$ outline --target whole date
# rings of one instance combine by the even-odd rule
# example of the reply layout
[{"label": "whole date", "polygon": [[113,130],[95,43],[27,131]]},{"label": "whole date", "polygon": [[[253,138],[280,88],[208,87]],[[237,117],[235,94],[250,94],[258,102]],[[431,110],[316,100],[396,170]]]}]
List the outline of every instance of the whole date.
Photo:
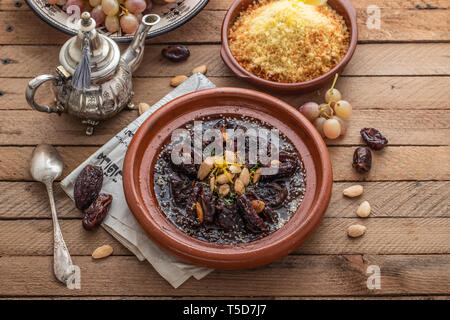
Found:
[{"label": "whole date", "polygon": [[93,203],[84,211],[85,215],[82,222],[83,227],[87,230],[91,230],[100,225],[106,216],[110,208],[113,199],[112,195],[108,194],[101,193]]},{"label": "whole date", "polygon": [[168,46],[167,48],[163,48],[161,52],[163,56],[171,61],[176,62],[184,61],[185,60],[190,56],[190,52],[188,48],[184,46],[180,45],[178,46]]},{"label": "whole date", "polygon": [[75,204],[78,209],[83,210],[87,209],[91,204],[98,196],[102,187],[103,181],[103,169],[100,167],[91,165],[87,165],[81,172],[78,176],[75,182],[74,189],[74,196]]},{"label": "whole date", "polygon": [[380,131],[374,128],[364,128],[362,129],[361,129],[360,133],[363,139],[370,148],[374,150],[380,150],[384,148],[388,143],[388,140],[382,135]]},{"label": "whole date", "polygon": [[372,160],[372,155],[370,149],[369,149],[365,147],[358,147],[355,151],[353,157],[353,166],[356,170],[357,172],[362,173],[368,172],[371,168]]}]

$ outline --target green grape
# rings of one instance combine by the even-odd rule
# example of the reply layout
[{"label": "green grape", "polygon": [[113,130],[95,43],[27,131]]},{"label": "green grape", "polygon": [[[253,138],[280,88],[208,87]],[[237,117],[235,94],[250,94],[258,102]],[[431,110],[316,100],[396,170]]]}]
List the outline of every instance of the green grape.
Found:
[{"label": "green grape", "polygon": [[343,100],[338,100],[340,101],[337,101],[334,107],[334,109],[337,115],[342,118],[345,119],[349,118],[351,116],[352,112],[352,108],[351,104],[347,101]]},{"label": "green grape", "polygon": [[341,130],[341,126],[338,120],[333,118],[329,119],[327,119],[323,124],[323,131],[325,136],[330,139],[335,139],[340,136]]}]

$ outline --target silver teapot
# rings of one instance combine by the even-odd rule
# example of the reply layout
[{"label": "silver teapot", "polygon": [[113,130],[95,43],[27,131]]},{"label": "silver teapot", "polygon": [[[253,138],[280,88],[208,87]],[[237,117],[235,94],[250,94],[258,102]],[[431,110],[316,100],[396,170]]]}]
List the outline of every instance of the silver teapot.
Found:
[{"label": "silver teapot", "polygon": [[[30,81],[26,89],[26,98],[31,107],[39,111],[50,113],[54,112],[60,114],[66,112],[82,119],[82,123],[87,124],[86,135],[92,135],[95,127],[100,121],[114,116],[126,106],[132,108],[131,100],[133,96],[132,85],[132,74],[142,61],[146,36],[150,28],[160,21],[160,16],[153,14],[144,15],[130,45],[122,55],[117,44],[110,38],[97,32],[95,28],[95,22],[87,11],[80,16],[78,34],[67,41],[63,46],[59,54],[60,65],[56,69],[56,75],[41,75]],[[35,94],[40,85],[48,81],[52,81],[56,104],[52,106],[40,105],[35,101]]]}]

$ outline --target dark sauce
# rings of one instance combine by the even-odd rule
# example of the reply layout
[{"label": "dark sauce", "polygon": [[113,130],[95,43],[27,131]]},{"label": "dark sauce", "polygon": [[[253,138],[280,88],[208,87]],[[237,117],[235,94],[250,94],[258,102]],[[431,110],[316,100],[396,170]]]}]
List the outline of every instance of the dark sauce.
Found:
[{"label": "dark sauce", "polygon": [[[306,176],[303,164],[297,152],[291,142],[280,132],[279,137],[280,168],[279,173],[272,176],[264,176],[256,183],[251,182],[246,188],[243,196],[237,195],[233,190],[233,186],[230,182],[231,191],[225,198],[217,193],[217,187],[212,193],[207,179],[200,181],[195,177],[200,165],[193,165],[188,168],[180,168],[173,164],[170,156],[173,149],[172,143],[163,146],[156,162],[154,174],[154,186],[157,199],[162,210],[170,221],[187,234],[201,240],[217,244],[235,244],[253,241],[261,238],[281,228],[295,212],[303,199],[305,191]],[[202,131],[213,128],[230,129],[241,128],[245,131],[251,128],[257,130],[261,128],[270,130],[272,127],[255,119],[246,117],[239,118],[223,117],[219,119],[202,119]],[[206,208],[214,206],[214,215],[207,221],[200,222],[195,209],[195,202],[203,200],[197,195],[201,189]],[[256,217],[250,212],[243,209],[248,200],[261,200],[265,202],[265,210]],[[247,167],[253,175],[260,164],[248,164],[247,162],[242,165]],[[193,136],[193,123],[188,123],[183,127]],[[290,169],[287,174],[282,174],[281,167]],[[208,144],[203,141],[203,146]],[[245,151],[248,152],[248,144]]]}]

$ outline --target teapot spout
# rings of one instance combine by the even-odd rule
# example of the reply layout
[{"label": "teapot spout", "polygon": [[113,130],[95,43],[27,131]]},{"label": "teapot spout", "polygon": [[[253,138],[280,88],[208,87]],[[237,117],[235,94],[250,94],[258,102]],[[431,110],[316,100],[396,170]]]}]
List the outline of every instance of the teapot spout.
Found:
[{"label": "teapot spout", "polygon": [[145,42],[146,36],[151,27],[159,23],[160,19],[159,15],[153,14],[149,14],[142,17],[141,23],[136,31],[133,39],[130,45],[122,55],[121,60],[130,67],[131,71],[133,72],[137,69],[140,64],[142,60],[145,46]]}]

